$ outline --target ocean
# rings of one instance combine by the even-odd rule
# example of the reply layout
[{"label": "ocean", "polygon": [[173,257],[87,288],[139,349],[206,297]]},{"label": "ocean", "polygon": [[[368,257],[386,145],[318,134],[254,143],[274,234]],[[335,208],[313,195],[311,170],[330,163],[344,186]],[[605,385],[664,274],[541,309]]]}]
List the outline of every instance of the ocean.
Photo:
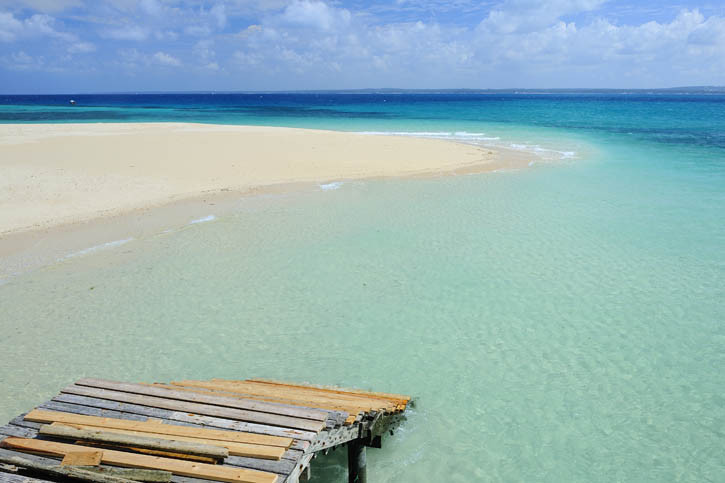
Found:
[{"label": "ocean", "polygon": [[[531,152],[537,162],[527,169],[427,179],[396,179],[338,182],[296,192],[241,198],[233,214],[210,213],[195,223],[142,239],[123,239],[5,281],[0,287],[2,353],[0,419],[7,420],[54,395],[61,386],[85,375],[146,382],[175,379],[268,377],[413,394],[417,403],[400,430],[384,441],[384,450],[368,450],[369,481],[725,482],[725,129],[725,95],[687,92],[604,91],[531,93],[205,94],[54,96],[0,96],[0,122],[193,122],[287,126],[430,137]],[[313,461],[314,482],[346,482],[346,455],[339,451]]]}]

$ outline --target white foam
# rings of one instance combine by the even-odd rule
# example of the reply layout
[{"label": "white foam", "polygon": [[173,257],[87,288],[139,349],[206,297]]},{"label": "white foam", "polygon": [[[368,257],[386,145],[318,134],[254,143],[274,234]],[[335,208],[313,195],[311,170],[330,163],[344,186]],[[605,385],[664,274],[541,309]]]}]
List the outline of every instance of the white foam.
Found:
[{"label": "white foam", "polygon": [[189,222],[190,225],[193,224],[208,222],[216,220],[216,216],[212,214],[205,217],[200,218]]},{"label": "white foam", "polygon": [[58,260],[63,260],[77,257],[86,255],[102,250],[114,248],[121,246],[134,240],[134,238],[132,237],[126,239],[118,240],[105,243],[84,249],[67,255]]},{"label": "white foam", "polygon": [[324,191],[336,190],[340,188],[344,183],[345,182],[339,181],[335,182],[332,182],[324,184],[319,185],[320,189]]},{"label": "white foam", "polygon": [[510,148],[523,151],[534,152],[546,159],[558,158],[559,159],[568,159],[576,157],[577,153],[574,151],[560,151],[552,149],[544,148],[539,145],[533,145],[512,143],[508,145]]}]

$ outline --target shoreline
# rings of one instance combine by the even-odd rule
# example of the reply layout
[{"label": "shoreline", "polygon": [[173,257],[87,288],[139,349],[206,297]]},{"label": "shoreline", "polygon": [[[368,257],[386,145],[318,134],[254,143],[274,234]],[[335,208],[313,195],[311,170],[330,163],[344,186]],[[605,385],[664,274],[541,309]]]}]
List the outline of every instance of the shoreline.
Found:
[{"label": "shoreline", "polygon": [[248,196],[305,190],[331,183],[390,178],[422,178],[524,168],[535,157],[529,153],[435,139],[290,128],[176,123],[92,124],[0,124],[0,166],[5,174],[0,183],[0,201],[5,208],[0,214],[0,281],[56,262],[73,253],[130,237],[141,238],[213,214],[221,217]]}]

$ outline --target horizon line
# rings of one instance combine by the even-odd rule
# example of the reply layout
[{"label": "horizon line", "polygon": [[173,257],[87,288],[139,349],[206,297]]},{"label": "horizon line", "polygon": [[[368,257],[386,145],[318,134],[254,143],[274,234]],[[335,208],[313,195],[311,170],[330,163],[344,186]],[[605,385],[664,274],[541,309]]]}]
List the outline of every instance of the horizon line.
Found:
[{"label": "horizon line", "polygon": [[371,88],[337,89],[291,89],[269,90],[171,90],[167,91],[153,90],[77,92],[39,93],[0,93],[0,96],[27,96],[90,95],[124,95],[177,94],[281,94],[352,93],[422,93],[531,93],[554,92],[599,92],[632,91],[637,92],[670,91],[712,92],[725,93],[725,85],[705,85],[701,86],[682,86],[647,88],[628,88],[606,87],[598,88],[588,87],[550,88],[519,88],[515,87],[503,88],[395,88],[391,87]]}]

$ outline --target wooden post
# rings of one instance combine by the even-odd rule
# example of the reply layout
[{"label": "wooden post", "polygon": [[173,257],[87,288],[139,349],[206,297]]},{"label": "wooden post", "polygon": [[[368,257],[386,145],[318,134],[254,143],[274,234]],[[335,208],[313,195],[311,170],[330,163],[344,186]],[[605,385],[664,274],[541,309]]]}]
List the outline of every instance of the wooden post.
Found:
[{"label": "wooden post", "polygon": [[348,467],[349,483],[367,483],[366,472],[366,448],[360,439],[356,439],[348,442]]}]

